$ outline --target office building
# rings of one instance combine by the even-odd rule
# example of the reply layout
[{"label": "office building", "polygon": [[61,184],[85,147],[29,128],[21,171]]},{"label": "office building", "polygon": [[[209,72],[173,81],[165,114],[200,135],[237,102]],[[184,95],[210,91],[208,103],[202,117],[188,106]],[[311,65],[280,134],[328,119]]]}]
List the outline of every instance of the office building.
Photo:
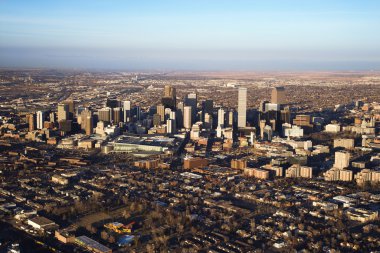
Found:
[{"label": "office building", "polygon": [[311,120],[311,116],[309,115],[297,115],[295,119],[293,120],[293,124],[299,126],[301,126],[312,127]]},{"label": "office building", "polygon": [[192,120],[196,121],[197,111],[197,94],[195,93],[189,93],[185,99],[185,106],[191,106],[192,112]]},{"label": "office building", "polygon": [[274,87],[272,88],[271,99],[271,103],[276,104],[277,104],[281,105],[286,103],[285,91],[284,87]]},{"label": "office building", "polygon": [[106,105],[106,107],[113,108],[120,107],[120,103],[117,99],[113,98],[107,98]]},{"label": "office building", "polygon": [[113,117],[112,119],[114,124],[118,124],[118,123],[122,122],[122,120],[123,112],[121,107],[117,107],[113,109]]},{"label": "office building", "polygon": [[45,116],[45,112],[41,111],[39,111],[36,113],[37,121],[37,129],[43,129],[44,127]]},{"label": "office building", "polygon": [[186,106],[184,107],[184,111],[183,124],[184,128],[189,129],[191,129],[192,123],[192,107],[190,106]]},{"label": "office building", "polygon": [[85,123],[86,121],[85,125],[85,129],[86,135],[91,135],[93,132],[93,118],[91,114],[89,114],[86,116]]},{"label": "office building", "polygon": [[289,123],[290,125],[291,121],[291,116],[290,109],[289,107],[285,107],[284,109],[280,111],[280,117],[281,123]]},{"label": "office building", "polygon": [[124,122],[130,122],[131,118],[131,101],[124,101],[123,104],[123,111],[124,115],[123,116]]},{"label": "office building", "polygon": [[140,121],[142,118],[142,114],[141,107],[139,106],[135,106],[135,108],[134,108],[136,120]]},{"label": "office building", "polygon": [[35,113],[31,113],[31,114],[26,115],[29,128],[29,132],[34,131],[37,129],[37,118]]},{"label": "office building", "polygon": [[218,111],[218,119],[217,126],[219,126],[223,128],[225,124],[225,110],[222,108],[221,107]]},{"label": "office building", "polygon": [[183,102],[179,102],[177,105],[176,116],[176,121],[178,130],[179,129],[183,127],[183,122],[184,104]]},{"label": "office building", "polygon": [[66,103],[59,103],[58,106],[58,121],[67,120],[69,119],[69,105]]},{"label": "office building", "polygon": [[157,105],[157,114],[160,115],[160,121],[163,122],[165,121],[165,106],[163,105]]},{"label": "office building", "polygon": [[246,127],[246,121],[247,103],[247,88],[239,88],[238,93],[238,127],[241,128]]},{"label": "office building", "polygon": [[169,109],[175,110],[176,106],[176,89],[174,88],[170,85],[165,85],[164,90],[164,95],[162,99],[162,104],[163,104],[165,108],[171,108]]},{"label": "office building", "polygon": [[171,119],[168,119],[166,122],[166,129],[167,127],[166,131],[168,134],[172,134],[176,133],[176,131],[175,120]]},{"label": "office building", "polygon": [[266,106],[269,102],[270,101],[261,101],[259,107],[259,111],[261,112],[265,112]]},{"label": "office building", "polygon": [[206,100],[202,102],[202,121],[204,121],[204,118],[206,113],[211,114],[213,113],[213,100]]},{"label": "office building", "polygon": [[98,120],[100,121],[107,122],[107,123],[111,122],[111,118],[112,110],[110,107],[107,107],[103,108],[99,110],[98,111]]},{"label": "office building", "polygon": [[231,110],[227,112],[226,117],[227,115],[226,120],[226,126],[228,127],[232,127],[234,126],[235,118],[236,118],[235,115],[236,114],[235,111]]}]

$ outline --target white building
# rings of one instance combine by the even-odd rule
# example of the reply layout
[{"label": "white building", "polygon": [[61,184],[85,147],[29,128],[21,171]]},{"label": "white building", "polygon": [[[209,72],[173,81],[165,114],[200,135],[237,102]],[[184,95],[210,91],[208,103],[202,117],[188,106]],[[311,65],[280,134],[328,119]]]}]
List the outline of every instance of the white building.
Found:
[{"label": "white building", "polygon": [[45,112],[41,111],[39,111],[36,113],[37,117],[37,129],[43,129],[44,127]]},{"label": "white building", "polygon": [[339,169],[343,169],[349,167],[350,163],[350,153],[346,152],[335,152],[335,160],[334,167]]},{"label": "white building", "polygon": [[183,120],[184,128],[189,129],[191,129],[192,125],[192,107],[190,106],[185,106],[184,109],[184,115]]},{"label": "white building", "polygon": [[239,128],[246,127],[246,121],[247,103],[247,88],[239,88],[238,93],[238,126]]},{"label": "white building", "polygon": [[219,126],[223,128],[225,123],[225,112],[223,108],[220,108],[218,111],[218,125],[216,126]]},{"label": "white building", "polygon": [[337,133],[341,131],[341,126],[338,124],[329,124],[325,126],[325,131],[328,132],[333,133]]}]

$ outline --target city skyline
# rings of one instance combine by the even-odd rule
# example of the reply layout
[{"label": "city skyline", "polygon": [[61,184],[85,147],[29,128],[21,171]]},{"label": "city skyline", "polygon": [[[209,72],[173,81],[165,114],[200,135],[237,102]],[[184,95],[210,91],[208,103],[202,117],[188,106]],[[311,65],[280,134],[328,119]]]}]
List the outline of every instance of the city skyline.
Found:
[{"label": "city skyline", "polygon": [[74,1],[57,2],[43,1],[0,1],[0,59],[0,67],[22,67],[136,70],[240,70],[265,71],[380,70],[380,50],[376,44],[380,37],[376,30],[380,20],[380,3],[373,1],[297,1],[243,1],[196,1],[186,2],[164,1],[157,3],[153,1],[126,2],[120,1],[83,1],[79,3]]}]

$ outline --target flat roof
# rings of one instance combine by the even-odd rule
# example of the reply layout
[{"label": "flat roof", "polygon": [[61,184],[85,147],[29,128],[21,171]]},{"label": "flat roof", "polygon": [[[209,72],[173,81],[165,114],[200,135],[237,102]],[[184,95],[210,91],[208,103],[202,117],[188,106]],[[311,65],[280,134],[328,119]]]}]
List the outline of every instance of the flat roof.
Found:
[{"label": "flat roof", "polygon": [[80,237],[76,237],[76,241],[83,244],[87,247],[90,247],[97,250],[101,252],[111,252],[111,249],[105,246],[90,238],[86,236],[78,236]]}]

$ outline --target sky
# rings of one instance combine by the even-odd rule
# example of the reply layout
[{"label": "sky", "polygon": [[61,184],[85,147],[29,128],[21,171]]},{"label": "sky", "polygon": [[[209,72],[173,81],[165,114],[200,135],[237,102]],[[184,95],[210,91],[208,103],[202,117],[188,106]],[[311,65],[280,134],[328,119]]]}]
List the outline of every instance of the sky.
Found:
[{"label": "sky", "polygon": [[60,68],[122,70],[191,70],[207,71],[216,70],[260,71],[347,70],[380,70],[380,1],[376,0],[150,0],[0,0],[0,67],[35,68]]}]

